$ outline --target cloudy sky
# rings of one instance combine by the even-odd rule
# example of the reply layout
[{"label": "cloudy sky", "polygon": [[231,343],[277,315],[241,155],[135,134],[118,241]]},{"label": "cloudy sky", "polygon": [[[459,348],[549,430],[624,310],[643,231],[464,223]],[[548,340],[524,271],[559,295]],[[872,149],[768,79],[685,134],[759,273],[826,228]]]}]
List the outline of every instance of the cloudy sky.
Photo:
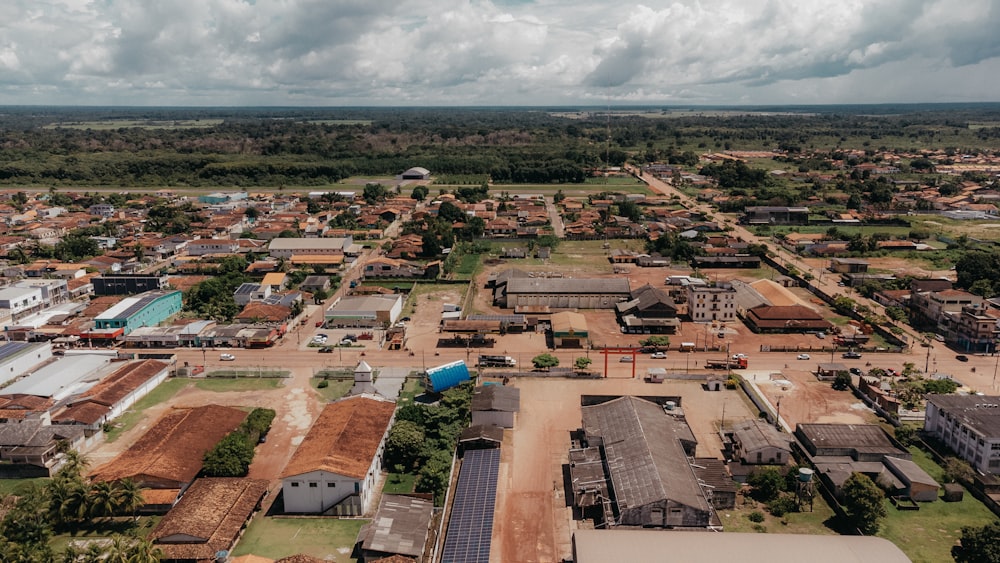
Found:
[{"label": "cloudy sky", "polygon": [[631,103],[666,104],[777,104],[1000,101],[1000,3],[996,0],[690,0],[633,2],[609,0],[0,0],[0,104],[175,105],[528,105]]}]

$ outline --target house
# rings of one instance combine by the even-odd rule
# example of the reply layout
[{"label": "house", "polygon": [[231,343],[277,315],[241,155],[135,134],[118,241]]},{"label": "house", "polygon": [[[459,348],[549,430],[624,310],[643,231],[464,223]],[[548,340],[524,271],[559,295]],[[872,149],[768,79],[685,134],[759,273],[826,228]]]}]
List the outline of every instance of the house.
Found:
[{"label": "house", "polygon": [[473,394],[471,406],[472,416],[471,425],[493,425],[505,428],[513,428],[515,415],[519,410],[520,390],[516,387],[496,385],[475,387]]},{"label": "house", "polygon": [[305,278],[299,286],[299,289],[306,292],[315,293],[322,291],[329,291],[331,287],[330,277],[325,275],[310,275]]},{"label": "house", "polygon": [[767,206],[759,206],[755,207],[745,207],[744,214],[740,219],[741,223],[752,225],[804,225],[808,224],[809,210],[807,207],[789,207]]},{"label": "house", "polygon": [[180,563],[213,563],[218,560],[219,554],[231,551],[256,511],[260,510],[262,501],[268,491],[267,480],[238,478],[200,478],[187,490],[176,505],[165,515],[147,537],[163,553],[162,560]]},{"label": "house", "polygon": [[864,273],[868,272],[869,262],[863,259],[849,258],[832,258],[830,264],[829,269],[831,272],[844,274],[851,273]]},{"label": "house", "polygon": [[680,326],[680,321],[677,317],[678,309],[674,301],[667,292],[647,284],[630,292],[630,300],[617,303],[615,307],[619,322],[625,331],[631,333],[675,333]]},{"label": "house", "polygon": [[762,333],[782,333],[809,332],[816,331],[825,332],[834,328],[833,324],[811,308],[801,305],[774,306],[768,305],[761,305],[751,308],[744,313],[744,320],[748,327],[755,332]]},{"label": "house", "polygon": [[441,261],[434,261],[424,265],[406,260],[381,257],[367,262],[364,267],[363,274],[366,278],[412,278],[437,277],[440,270]]},{"label": "house", "polygon": [[945,395],[931,394],[926,396],[926,412],[924,424],[924,431],[941,441],[961,458],[969,462],[976,471],[991,474],[1000,474],[1000,396],[970,395]]},{"label": "house", "polygon": [[423,554],[429,535],[430,527],[434,511],[434,504],[432,500],[406,495],[386,494],[382,498],[373,520],[362,527],[357,538],[357,543],[361,553],[360,561],[366,562],[394,556],[405,556],[408,560],[418,562],[423,561]]},{"label": "house", "polygon": [[271,241],[268,246],[269,255],[274,258],[282,258],[293,261],[298,257],[321,256],[336,257],[343,257],[346,250],[354,244],[351,236],[339,238],[276,238]]},{"label": "house", "polygon": [[791,452],[791,437],[787,434],[781,432],[770,423],[760,420],[746,420],[735,423],[732,427],[731,438],[733,459],[739,460],[742,464],[753,465],[783,465],[792,461]]},{"label": "house", "polygon": [[581,348],[585,347],[589,338],[589,331],[586,317],[580,313],[567,311],[552,314],[550,321],[554,348]]},{"label": "house", "polygon": [[381,461],[386,438],[394,417],[396,403],[372,396],[359,395],[348,397],[326,405],[292,456],[281,476],[285,511],[291,513],[357,515],[369,513],[381,467]]}]

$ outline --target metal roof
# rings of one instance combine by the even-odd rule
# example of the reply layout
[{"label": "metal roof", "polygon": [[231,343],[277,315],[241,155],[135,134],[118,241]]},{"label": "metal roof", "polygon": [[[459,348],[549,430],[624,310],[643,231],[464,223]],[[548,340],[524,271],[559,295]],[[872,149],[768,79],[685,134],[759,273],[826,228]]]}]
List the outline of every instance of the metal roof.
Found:
[{"label": "metal roof", "polygon": [[433,392],[441,392],[450,388],[457,386],[463,382],[471,379],[468,368],[462,359],[454,362],[449,363],[427,369],[426,374],[430,383],[430,387]]},{"label": "metal roof", "polygon": [[377,512],[372,521],[360,531],[358,539],[364,550],[421,557],[424,549],[434,508],[433,501],[402,495],[388,494],[383,496]]},{"label": "metal roof", "polygon": [[66,356],[44,366],[33,373],[3,389],[4,395],[24,394],[52,398],[57,401],[77,393],[82,393],[100,381],[102,375],[109,369],[111,357],[106,355],[86,354]]},{"label": "metal roof", "polygon": [[929,394],[924,398],[940,410],[948,413],[962,424],[989,438],[1000,437],[1000,396],[964,395],[949,395]]},{"label": "metal roof", "polygon": [[515,387],[496,385],[490,385],[475,388],[472,398],[471,405],[472,411],[492,411],[515,412],[519,412],[520,396],[520,390]]},{"label": "metal roof", "polygon": [[612,278],[608,279],[596,278],[513,278],[508,280],[506,294],[538,293],[545,294],[620,294],[627,297],[630,291],[628,278]]},{"label": "metal roof", "polygon": [[117,304],[96,317],[95,320],[126,319],[137,313],[157,300],[173,293],[181,293],[175,290],[173,291],[153,291],[147,292],[138,296],[125,298]]},{"label": "metal roof", "polygon": [[455,497],[441,558],[441,563],[489,563],[500,456],[500,449],[468,450],[464,456],[455,491]]}]

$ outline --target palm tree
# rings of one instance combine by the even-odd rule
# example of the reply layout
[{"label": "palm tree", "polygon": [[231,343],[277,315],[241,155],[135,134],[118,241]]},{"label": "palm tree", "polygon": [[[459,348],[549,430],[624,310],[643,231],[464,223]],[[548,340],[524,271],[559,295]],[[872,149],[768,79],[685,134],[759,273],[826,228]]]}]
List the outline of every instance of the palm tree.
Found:
[{"label": "palm tree", "polygon": [[163,557],[163,552],[151,542],[145,539],[140,538],[133,543],[127,563],[158,563]]},{"label": "palm tree", "polygon": [[145,504],[142,488],[134,481],[130,479],[125,479],[116,483],[115,492],[115,508],[117,513],[130,513],[135,521],[136,518],[136,511]]},{"label": "palm tree", "polygon": [[75,450],[69,450],[63,453],[65,459],[62,466],[58,471],[57,476],[70,478],[82,476],[86,468],[89,464],[89,459],[83,454]]},{"label": "palm tree", "polygon": [[112,482],[102,481],[93,485],[90,492],[91,502],[91,515],[109,517],[115,513],[116,505],[115,501],[116,493],[115,486]]}]

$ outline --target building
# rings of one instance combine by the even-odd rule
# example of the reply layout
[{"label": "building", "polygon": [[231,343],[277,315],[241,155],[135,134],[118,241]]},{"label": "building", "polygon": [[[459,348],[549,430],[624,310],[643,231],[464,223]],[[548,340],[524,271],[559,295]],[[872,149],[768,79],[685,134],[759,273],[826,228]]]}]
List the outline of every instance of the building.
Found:
[{"label": "building", "polygon": [[63,303],[69,299],[69,285],[67,279],[57,278],[53,279],[47,278],[45,279],[32,279],[20,280],[14,283],[12,287],[29,288],[36,288],[41,291],[42,301],[44,308]]},{"label": "building", "polygon": [[996,344],[1000,336],[1000,327],[998,327],[998,318],[988,313],[988,308],[984,305],[968,305],[963,307],[958,315],[953,314],[946,316],[950,321],[947,325],[946,340],[953,343],[958,348],[967,352],[991,352],[996,351]]},{"label": "building", "polygon": [[[607,472],[604,486],[613,502],[611,519],[604,521],[610,525],[668,528],[706,528],[719,526],[702,485],[689,460],[693,455],[696,442],[689,427],[672,404],[661,405],[639,397],[623,396],[601,403],[582,406],[585,451],[594,448]],[[575,467],[571,462],[570,475],[576,489],[592,487],[573,473]],[[583,470],[588,464],[577,464]]]},{"label": "building", "polygon": [[723,561],[737,560],[741,563],[799,563],[806,561],[813,563],[910,563],[910,559],[894,544],[886,539],[868,536],[732,533],[712,534],[690,531],[675,531],[664,533],[648,530],[615,529],[611,530],[581,530],[573,531],[572,545],[573,561],[577,563],[605,563],[611,561],[649,561],[695,563],[715,563]]},{"label": "building", "polygon": [[51,343],[8,342],[0,343],[0,386],[22,375],[33,367],[49,360],[52,356]]},{"label": "building", "polygon": [[863,474],[876,481],[887,469],[884,463],[886,457],[908,460],[912,457],[909,451],[877,425],[861,424],[800,424],[796,426],[795,434],[803,448],[806,456],[816,469],[819,476],[839,498],[844,483],[855,472]]},{"label": "building", "polygon": [[353,297],[344,297],[332,305],[325,313],[325,321],[327,327],[386,327],[395,323],[401,315],[404,300],[402,294],[390,294],[386,295],[373,295]]},{"label": "building", "polygon": [[399,259],[382,257],[369,261],[364,265],[363,274],[365,278],[436,278],[440,271],[441,261],[433,261],[425,264]]},{"label": "building", "polygon": [[496,385],[475,387],[472,398],[471,407],[471,425],[493,425],[505,428],[514,428],[515,414],[519,411],[520,397],[520,390],[516,387]]},{"label": "building", "polygon": [[869,262],[863,259],[849,258],[832,258],[828,269],[832,272],[844,274],[853,273],[868,273]]},{"label": "building", "polygon": [[581,348],[586,347],[589,337],[589,330],[585,315],[576,312],[565,311],[551,314],[550,321],[554,348]]},{"label": "building", "polygon": [[292,513],[354,515],[369,514],[372,500],[377,491],[375,485],[381,471],[381,461],[386,438],[394,418],[396,403],[382,399],[364,395],[348,397],[326,405],[291,458],[281,476],[285,512]]},{"label": "building", "polygon": [[5,310],[5,316],[9,314],[12,321],[17,322],[22,318],[39,310],[44,306],[44,302],[41,289],[36,287],[29,288],[12,286],[6,288],[0,289],[0,309]]},{"label": "building", "polygon": [[740,218],[741,223],[753,225],[806,225],[809,221],[809,209],[805,207],[756,206],[758,207],[745,207],[744,215]]},{"label": "building", "polygon": [[882,473],[879,478],[879,484],[889,491],[890,496],[902,497],[917,502],[931,502],[937,500],[938,492],[941,487],[931,476],[911,460],[902,459],[889,456],[884,459],[883,463],[887,470]]},{"label": "building", "polygon": [[63,403],[59,409],[52,414],[52,423],[57,424],[75,424],[82,425],[89,436],[102,432],[105,423],[122,415],[140,399],[148,394],[167,378],[170,372],[170,365],[161,361],[149,359],[125,364],[103,379],[96,385]]},{"label": "building", "polygon": [[176,408],[165,414],[130,447],[112,460],[94,470],[90,477],[95,482],[110,482],[130,479],[142,487],[183,490],[191,484],[202,469],[204,455],[228,434],[241,425],[249,413],[240,409],[214,405],[186,409]]},{"label": "building", "polygon": [[969,462],[972,467],[982,473],[1000,474],[1000,396],[966,395],[942,395],[932,394],[926,396],[926,414],[924,424],[924,430],[945,444],[961,458]]},{"label": "building", "polygon": [[733,424],[731,432],[732,454],[733,459],[747,465],[783,465],[792,461],[791,452],[791,436],[781,432],[770,423],[760,420],[745,420]]},{"label": "building", "polygon": [[730,285],[704,286],[691,284],[687,286],[687,298],[688,314],[693,322],[730,322],[736,320],[736,290]]},{"label": "building", "polygon": [[619,323],[625,331],[631,333],[675,333],[680,326],[680,321],[677,317],[678,309],[672,297],[665,291],[647,284],[631,292],[629,301],[620,302],[615,305]]},{"label": "building", "polygon": [[761,267],[761,258],[757,256],[745,255],[733,255],[731,256],[696,256],[691,259],[691,264],[693,268],[702,269],[717,268],[740,269],[756,269]]},{"label": "building", "polygon": [[361,553],[360,559],[362,563],[396,555],[404,556],[415,562],[423,561],[423,552],[429,536],[429,532],[434,510],[433,500],[404,495],[387,494],[382,497],[377,511],[372,521],[362,527],[357,538],[357,543]]},{"label": "building", "polygon": [[94,294],[98,296],[113,295],[132,295],[152,291],[165,290],[169,288],[168,276],[148,275],[114,274],[105,274],[91,279],[94,289]]},{"label": "building", "polygon": [[909,302],[913,317],[913,321],[916,326],[932,327],[946,333],[948,321],[945,314],[952,313],[957,314],[961,312],[963,307],[974,305],[982,306],[984,302],[983,298],[967,292],[951,289],[938,291],[913,293]]},{"label": "building", "polygon": [[815,331],[826,332],[834,328],[834,324],[825,319],[813,309],[800,305],[776,306],[760,305],[747,310],[744,315],[744,320],[749,329],[759,333],[780,333],[811,332]]},{"label": "building", "polygon": [[504,279],[502,284],[494,286],[493,300],[495,305],[506,308],[514,308],[526,306],[548,306],[552,308],[577,309],[613,309],[617,302],[630,300],[629,282],[627,278],[596,279],[578,278],[534,278],[510,277]]},{"label": "building", "polygon": [[202,256],[212,254],[235,254],[239,252],[240,248],[240,244],[238,240],[222,239],[202,239],[189,242],[186,247],[186,251],[189,256]]},{"label": "building", "polygon": [[352,246],[353,241],[351,236],[336,238],[278,238],[272,239],[268,246],[269,255],[274,258],[294,261],[295,257],[312,256],[344,256],[346,251]]},{"label": "building", "polygon": [[403,172],[398,178],[402,180],[430,180],[430,171],[422,167],[412,167]]},{"label": "building", "polygon": [[305,278],[299,286],[299,290],[312,293],[316,293],[322,291],[328,291],[331,287],[330,277],[325,275],[310,275]]},{"label": "building", "polygon": [[147,538],[163,553],[162,560],[180,563],[213,563],[219,560],[219,554],[231,551],[256,511],[260,510],[262,502],[268,491],[267,480],[236,478],[200,478],[191,485],[178,502],[159,522]]},{"label": "building", "polygon": [[148,327],[155,326],[181,311],[182,305],[182,292],[175,291],[152,291],[133,297],[126,298],[95,318],[95,333],[106,335],[110,333],[115,337],[125,335],[140,327]]},{"label": "building", "polygon": [[427,369],[425,377],[428,390],[434,393],[440,393],[471,379],[471,375],[465,362],[460,360]]}]

